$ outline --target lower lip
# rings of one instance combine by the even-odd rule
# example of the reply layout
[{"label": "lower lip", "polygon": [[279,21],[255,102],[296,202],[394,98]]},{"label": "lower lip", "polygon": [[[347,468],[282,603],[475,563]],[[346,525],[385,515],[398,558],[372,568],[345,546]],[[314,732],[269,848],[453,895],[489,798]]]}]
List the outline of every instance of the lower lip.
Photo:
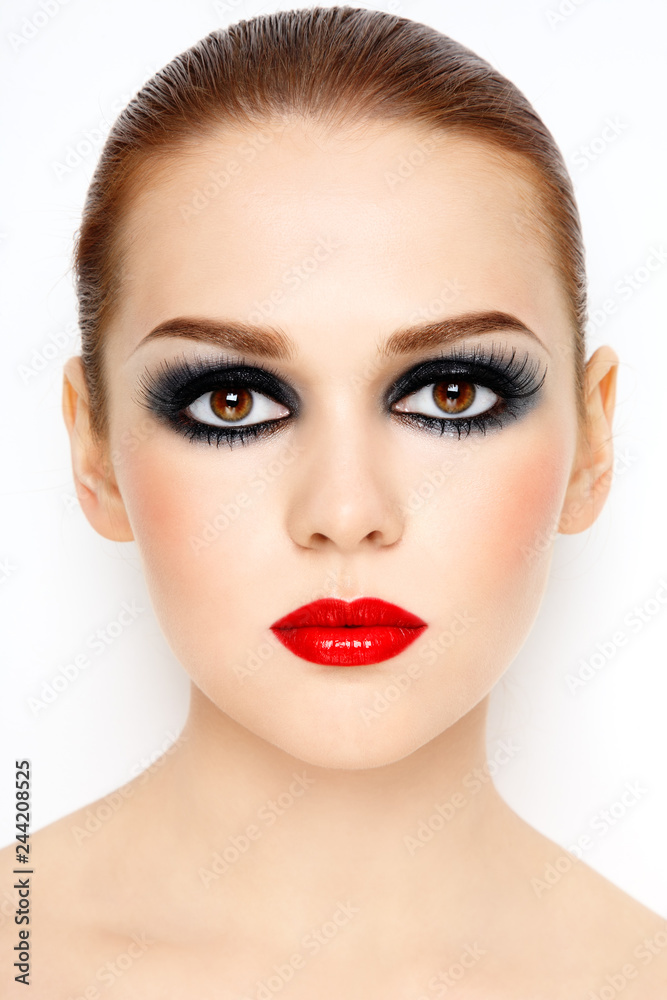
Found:
[{"label": "lower lip", "polygon": [[308,661],[331,666],[354,666],[381,662],[397,655],[414,641],[428,626],[413,627],[383,626],[336,627],[312,626],[272,630],[277,638],[295,654]]}]

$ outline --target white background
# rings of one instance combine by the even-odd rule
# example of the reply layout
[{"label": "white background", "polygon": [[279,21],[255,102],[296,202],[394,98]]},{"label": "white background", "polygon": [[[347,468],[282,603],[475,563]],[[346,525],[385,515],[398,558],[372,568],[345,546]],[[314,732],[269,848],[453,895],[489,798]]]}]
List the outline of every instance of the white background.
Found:
[{"label": "white background", "polygon": [[[500,738],[512,737],[521,749],[495,778],[501,793],[527,821],[566,847],[587,833],[594,843],[584,860],[647,905],[667,917],[667,725],[666,337],[663,315],[667,260],[648,276],[642,267],[654,248],[667,250],[664,60],[667,10],[661,0],[502,0],[387,0],[374,6],[431,24],[478,52],[520,87],[552,130],[572,172],[584,224],[593,311],[609,299],[615,311],[594,313],[588,352],[608,341],[622,358],[615,434],[619,457],[611,500],[597,524],[585,535],[558,538],[549,590],[531,637],[492,696],[489,755]],[[34,830],[125,783],[174,740],[187,715],[188,679],[166,645],[150,607],[134,543],[114,544],[95,535],[75,501],[60,399],[63,360],[79,348],[73,333],[76,313],[70,270],[72,240],[102,138],[123,104],[150,74],[212,29],[281,7],[244,0],[45,0],[5,3],[0,38],[4,100],[0,271],[4,285],[2,328],[2,498],[0,592],[2,612],[2,728],[0,740],[0,844],[13,839],[13,759],[32,759]],[[88,637],[115,620],[123,602],[135,600],[144,610],[100,656],[90,651]],[[76,655],[87,651],[91,662],[46,709],[35,711],[29,705]],[[596,652],[597,643],[609,652],[590,681],[572,693],[565,680]],[[607,832],[596,818],[600,810],[624,811],[617,804],[628,781],[645,790]],[[655,613],[635,632],[625,618],[643,605]],[[640,287],[628,294],[617,285],[636,272]],[[613,141],[601,140],[608,118],[617,124]],[[621,649],[611,639],[621,629],[630,637]]]}]

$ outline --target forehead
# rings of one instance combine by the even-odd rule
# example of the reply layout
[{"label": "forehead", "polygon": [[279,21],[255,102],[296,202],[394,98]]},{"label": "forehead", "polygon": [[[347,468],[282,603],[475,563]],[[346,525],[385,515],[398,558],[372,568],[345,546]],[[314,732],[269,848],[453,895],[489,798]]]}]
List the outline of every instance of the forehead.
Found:
[{"label": "forehead", "polygon": [[263,315],[295,336],[317,324],[368,330],[374,343],[377,334],[430,312],[429,320],[478,308],[511,312],[552,340],[567,335],[567,305],[551,257],[552,250],[537,221],[540,215],[539,195],[522,161],[471,138],[401,125],[368,127],[353,134],[326,135],[300,122],[219,133],[151,166],[139,180],[121,232],[126,258],[113,348],[125,358],[153,325],[182,315],[255,321]]}]

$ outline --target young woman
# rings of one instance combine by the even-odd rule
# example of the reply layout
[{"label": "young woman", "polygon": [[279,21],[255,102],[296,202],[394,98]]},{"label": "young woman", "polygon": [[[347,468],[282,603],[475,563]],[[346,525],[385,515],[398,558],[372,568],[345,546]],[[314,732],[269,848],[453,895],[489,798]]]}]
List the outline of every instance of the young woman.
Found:
[{"label": "young woman", "polygon": [[[159,72],[120,115],[103,151],[86,203],[75,255],[84,351],[66,365],[63,399],[78,497],[94,530],[111,540],[136,540],[157,617],[172,648],[192,679],[191,714],[162,768],[119,789],[115,809],[92,831],[84,808],[35,835],[40,881],[33,902],[33,986],[36,997],[232,1000],[267,997],[408,1000],[448,995],[464,998],[662,998],[667,986],[666,923],[585,865],[580,847],[568,852],[523,822],[496,793],[486,761],[485,718],[488,694],[526,640],[546,585],[554,536],[586,530],[603,506],[611,478],[616,354],[602,346],[586,361],[584,265],[579,219],[567,170],[551,135],[519,91],[478,56],[424,25],[382,13],[340,6],[262,16],[211,34]],[[497,747],[497,763],[513,755],[511,742]]]}]

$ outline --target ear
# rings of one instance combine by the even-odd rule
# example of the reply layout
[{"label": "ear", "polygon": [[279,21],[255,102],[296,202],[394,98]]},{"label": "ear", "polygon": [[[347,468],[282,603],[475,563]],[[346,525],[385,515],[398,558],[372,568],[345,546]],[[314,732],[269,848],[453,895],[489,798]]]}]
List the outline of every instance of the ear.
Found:
[{"label": "ear", "polygon": [[612,425],[616,394],[616,383],[619,359],[613,349],[605,345],[595,351],[586,366],[584,392],[588,424],[581,430],[576,456],[566,494],[558,528],[561,533],[574,534],[585,530],[596,520],[607,498],[612,481],[614,453],[613,448]]},{"label": "ear", "polygon": [[73,475],[78,499],[89,522],[102,537],[117,541],[130,541],[134,538],[117,483],[107,445],[96,440],[92,432],[88,394],[81,357],[75,356],[67,360],[64,370],[62,408],[70,439]]}]

